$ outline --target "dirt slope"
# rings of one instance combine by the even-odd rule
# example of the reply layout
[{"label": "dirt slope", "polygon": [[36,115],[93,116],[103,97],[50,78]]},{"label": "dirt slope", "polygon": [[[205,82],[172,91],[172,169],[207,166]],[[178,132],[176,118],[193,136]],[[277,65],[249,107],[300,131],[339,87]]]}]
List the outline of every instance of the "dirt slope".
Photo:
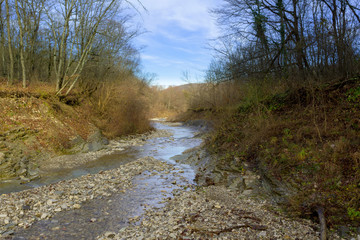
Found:
[{"label": "dirt slope", "polygon": [[57,155],[65,153],[74,145],[88,138],[89,134],[96,130],[84,108],[80,106],[70,106],[69,103],[75,103],[64,100],[60,101],[58,97],[47,95],[42,96],[15,92],[0,92],[0,180],[15,178],[21,178],[25,181],[38,176],[39,161]]}]

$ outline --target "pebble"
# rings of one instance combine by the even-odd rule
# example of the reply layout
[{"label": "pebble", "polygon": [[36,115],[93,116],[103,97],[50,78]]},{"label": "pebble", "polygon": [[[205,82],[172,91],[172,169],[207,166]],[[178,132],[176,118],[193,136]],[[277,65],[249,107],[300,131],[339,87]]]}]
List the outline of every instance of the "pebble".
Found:
[{"label": "pebble", "polygon": [[73,207],[75,209],[80,209],[81,207],[81,205],[79,204],[74,204]]},{"label": "pebble", "polygon": [[96,199],[101,196],[109,196],[114,193],[126,193],[132,185],[132,179],[137,175],[147,171],[148,173],[161,172],[171,169],[172,165],[163,162],[150,157],[144,157],[123,165],[118,168],[104,171],[98,174],[90,174],[74,179],[61,181],[57,183],[52,184],[9,194],[4,194],[0,195],[0,234],[0,239],[4,236],[2,235],[10,230],[14,231],[22,227],[28,227],[40,220],[49,219],[55,214],[62,211],[72,209],[79,209],[84,202],[92,199]]},{"label": "pebble", "polygon": [[[209,186],[198,189],[191,188],[189,191],[177,189],[177,194],[167,200],[167,203],[164,208],[148,208],[139,223],[133,223],[117,232],[113,238],[118,240],[123,239],[297,239],[318,240],[318,233],[314,230],[315,226],[311,221],[303,220],[299,221],[290,219],[278,213],[268,211],[267,202],[260,199],[250,198],[239,198],[240,192],[230,191],[224,186]],[[97,239],[104,239],[105,234],[97,237]],[[254,227],[237,227],[242,225]]]},{"label": "pebble", "polygon": [[114,238],[116,234],[113,232],[107,232],[104,234],[106,238]]}]

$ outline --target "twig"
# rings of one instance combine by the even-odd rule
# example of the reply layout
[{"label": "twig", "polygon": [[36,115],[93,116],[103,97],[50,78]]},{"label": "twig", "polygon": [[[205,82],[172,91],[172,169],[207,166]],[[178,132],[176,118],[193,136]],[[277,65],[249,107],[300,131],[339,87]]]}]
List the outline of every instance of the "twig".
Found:
[{"label": "twig", "polygon": [[219,235],[218,234],[226,232],[230,232],[234,230],[235,229],[246,228],[250,228],[254,230],[257,230],[262,231],[267,229],[267,226],[262,225],[248,224],[242,224],[244,225],[239,225],[233,226],[219,230],[210,230],[198,228],[191,228],[192,231],[197,232],[208,233],[215,234]]}]

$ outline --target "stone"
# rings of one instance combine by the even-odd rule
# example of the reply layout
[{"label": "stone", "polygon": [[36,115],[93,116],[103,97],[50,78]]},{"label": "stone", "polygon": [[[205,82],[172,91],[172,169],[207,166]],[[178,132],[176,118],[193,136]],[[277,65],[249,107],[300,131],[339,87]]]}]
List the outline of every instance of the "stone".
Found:
[{"label": "stone", "polygon": [[73,207],[74,209],[78,209],[82,207],[81,206],[80,204],[74,204]]},{"label": "stone", "polygon": [[252,194],[253,192],[253,190],[249,189],[245,190],[242,192],[242,195],[248,196]]},{"label": "stone", "polygon": [[84,140],[81,136],[77,135],[71,139],[69,143],[71,145],[69,146],[75,147],[84,143]]},{"label": "stone", "polygon": [[237,177],[236,179],[235,177],[229,186],[229,189],[234,190],[240,190],[240,191],[245,189],[245,185],[244,180],[242,177]]},{"label": "stone", "polygon": [[20,184],[24,184],[30,182],[30,179],[23,176],[20,176]]},{"label": "stone", "polygon": [[116,234],[113,232],[107,232],[104,234],[106,238],[111,238],[111,239],[115,237]]},{"label": "stone", "polygon": [[73,195],[78,195],[79,193],[79,191],[77,190],[72,190],[71,193]]},{"label": "stone", "polygon": [[46,213],[42,213],[40,218],[42,219],[46,219],[48,216],[48,214]]},{"label": "stone", "polygon": [[55,191],[54,194],[58,196],[62,196],[64,193],[64,191]]},{"label": "stone", "polygon": [[258,237],[263,238],[265,238],[267,235],[266,231],[261,231],[258,235]]},{"label": "stone", "polygon": [[18,175],[22,175],[25,176],[27,172],[27,171],[26,167],[22,167],[16,172]]},{"label": "stone", "polygon": [[87,152],[93,152],[98,151],[106,147],[104,146],[109,144],[109,143],[108,139],[105,138],[99,129],[97,130],[91,134],[90,135],[87,140],[87,144],[86,142],[83,146],[82,152],[86,153]]},{"label": "stone", "polygon": [[23,205],[22,208],[22,210],[29,210],[32,208],[28,205]]},{"label": "stone", "polygon": [[7,231],[1,234],[3,235],[0,236],[4,237],[7,237],[13,235],[14,235],[15,232],[12,230],[8,230],[10,231]]},{"label": "stone", "polygon": [[59,202],[55,199],[48,199],[46,203],[47,203],[47,205],[51,206],[52,205],[57,202]]},{"label": "stone", "polygon": [[28,174],[31,176],[35,176],[39,175],[39,169],[37,168],[33,168],[35,169],[28,169]]},{"label": "stone", "polygon": [[176,234],[172,233],[168,236],[171,238],[176,239],[176,237],[177,239]]}]

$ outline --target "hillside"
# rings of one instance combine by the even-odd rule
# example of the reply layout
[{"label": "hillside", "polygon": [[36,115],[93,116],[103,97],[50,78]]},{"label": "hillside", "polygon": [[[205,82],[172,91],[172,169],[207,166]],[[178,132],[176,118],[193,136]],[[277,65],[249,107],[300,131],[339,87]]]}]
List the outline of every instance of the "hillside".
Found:
[{"label": "hillside", "polygon": [[[58,96],[46,89],[22,89],[15,87],[1,89],[0,96],[0,181],[13,181],[25,183],[46,173],[48,165],[53,157],[70,154],[93,152],[105,148],[108,143],[108,139],[124,135],[148,131],[150,127],[148,120],[144,117],[145,109],[141,101],[132,95],[132,100],[127,100],[122,94],[120,99],[115,97],[109,100],[123,102],[111,108],[111,101],[102,111],[93,103],[96,98],[90,98],[85,95],[77,94],[72,94],[65,96]],[[128,111],[127,107],[131,107],[132,111]]]},{"label": "hillside", "polygon": [[0,142],[1,146],[0,151],[1,160],[0,165],[0,180],[19,177],[25,181],[37,177],[41,167],[40,162],[57,155],[65,153],[78,142],[87,140],[89,135],[97,130],[96,126],[90,121],[89,114],[83,107],[77,106],[72,106],[64,103],[71,98],[67,98],[60,100],[56,96],[48,95],[39,95],[23,92],[0,92]]},{"label": "hillside", "polygon": [[359,150],[360,142],[360,79],[356,77],[317,87],[305,87],[289,89],[285,91],[264,97],[259,102],[251,102],[248,95],[235,107],[206,109],[201,111],[191,111],[181,116],[193,119],[211,116],[215,130],[208,138],[206,146],[209,152],[218,156],[215,165],[202,174],[212,176],[211,184],[226,184],[235,173],[242,174],[248,170],[254,171],[261,176],[258,194],[265,196],[282,205],[284,210],[290,215],[314,219],[318,217],[317,210],[323,207],[327,224],[332,227],[347,225],[353,227],[359,227],[360,219],[360,154]]}]

